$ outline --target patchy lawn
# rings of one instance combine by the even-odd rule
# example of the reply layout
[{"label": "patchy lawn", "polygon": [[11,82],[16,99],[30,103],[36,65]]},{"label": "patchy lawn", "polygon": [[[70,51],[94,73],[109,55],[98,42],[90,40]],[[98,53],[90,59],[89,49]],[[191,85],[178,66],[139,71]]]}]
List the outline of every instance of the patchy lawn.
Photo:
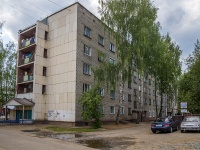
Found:
[{"label": "patchy lawn", "polygon": [[49,126],[44,129],[54,132],[63,132],[78,133],[87,132],[91,132],[100,131],[98,129],[88,128],[75,128],[65,127],[53,126]]}]

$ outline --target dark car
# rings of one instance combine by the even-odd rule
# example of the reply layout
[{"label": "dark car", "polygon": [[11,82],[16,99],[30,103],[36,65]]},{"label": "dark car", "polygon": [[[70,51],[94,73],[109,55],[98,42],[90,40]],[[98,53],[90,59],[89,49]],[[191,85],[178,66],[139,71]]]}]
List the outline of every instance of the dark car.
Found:
[{"label": "dark car", "polygon": [[151,124],[151,130],[154,134],[155,133],[158,131],[163,132],[170,132],[170,133],[174,131],[174,130],[178,130],[179,129],[179,125],[178,121],[176,121],[172,118],[167,117],[165,118],[158,118],[154,121],[155,122]]}]

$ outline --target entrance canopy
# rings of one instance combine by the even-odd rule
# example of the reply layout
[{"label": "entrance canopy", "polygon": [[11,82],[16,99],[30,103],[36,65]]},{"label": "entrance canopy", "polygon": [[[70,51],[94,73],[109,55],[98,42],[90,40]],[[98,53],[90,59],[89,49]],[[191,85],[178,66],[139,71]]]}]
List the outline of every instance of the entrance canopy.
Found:
[{"label": "entrance canopy", "polygon": [[12,98],[14,99],[10,99],[5,105],[6,106],[34,106],[35,104],[35,103],[28,99],[24,98]]}]

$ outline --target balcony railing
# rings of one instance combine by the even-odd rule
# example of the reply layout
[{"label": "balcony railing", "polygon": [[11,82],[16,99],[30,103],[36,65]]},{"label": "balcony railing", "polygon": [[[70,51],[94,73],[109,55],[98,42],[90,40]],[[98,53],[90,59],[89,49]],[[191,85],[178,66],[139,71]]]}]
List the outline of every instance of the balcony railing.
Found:
[{"label": "balcony railing", "polygon": [[23,56],[19,61],[19,62],[18,66],[26,64],[33,62],[34,62],[34,55],[32,54],[28,54],[27,56]]},{"label": "balcony railing", "polygon": [[18,76],[18,83],[26,82],[33,81],[33,75],[20,75],[22,76]]},{"label": "balcony railing", "polygon": [[33,92],[33,88],[22,88],[24,89],[20,89],[16,92],[19,94],[28,93],[32,93]]},{"label": "balcony railing", "polygon": [[35,43],[35,37],[30,37],[32,38],[22,39],[21,41],[19,49],[26,47]]}]

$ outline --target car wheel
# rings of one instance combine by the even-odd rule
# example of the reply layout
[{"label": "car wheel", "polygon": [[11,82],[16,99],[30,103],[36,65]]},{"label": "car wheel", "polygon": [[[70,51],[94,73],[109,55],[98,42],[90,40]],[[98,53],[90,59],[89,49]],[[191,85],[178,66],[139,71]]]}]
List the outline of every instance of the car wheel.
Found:
[{"label": "car wheel", "polygon": [[181,134],[182,133],[185,131],[181,130]]},{"label": "car wheel", "polygon": [[154,133],[156,133],[156,131],[151,131]]},{"label": "car wheel", "polygon": [[173,132],[173,128],[171,127],[170,126],[170,131],[168,132],[172,133]]}]

